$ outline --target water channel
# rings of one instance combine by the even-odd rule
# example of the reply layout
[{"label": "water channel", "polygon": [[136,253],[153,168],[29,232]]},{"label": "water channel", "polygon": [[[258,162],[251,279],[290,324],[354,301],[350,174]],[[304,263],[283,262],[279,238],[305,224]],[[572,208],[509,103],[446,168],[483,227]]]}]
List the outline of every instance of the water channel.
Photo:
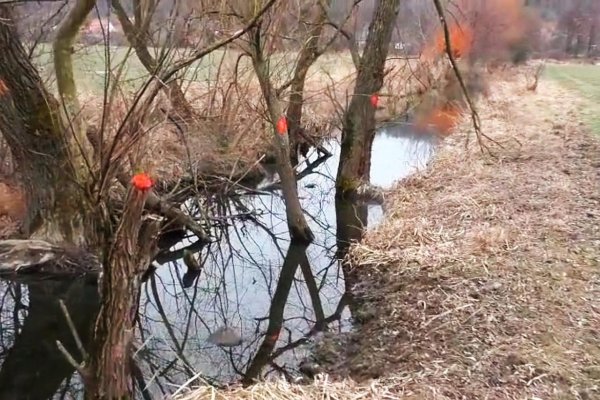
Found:
[{"label": "water channel", "polygon": [[[311,342],[321,331],[344,332],[352,329],[352,316],[348,306],[347,285],[338,257],[342,241],[352,237],[352,232],[377,224],[383,216],[381,207],[375,204],[363,205],[361,210],[336,208],[334,182],[339,156],[339,144],[332,140],[328,146],[333,155],[308,173],[298,183],[300,198],[316,240],[308,247],[290,246],[283,201],[278,191],[264,191],[273,185],[275,177],[267,178],[256,189],[259,194],[241,195],[228,202],[224,216],[224,228],[215,233],[215,241],[199,253],[203,267],[200,276],[187,276],[180,249],[193,244],[193,238],[183,240],[157,259],[155,272],[143,283],[137,329],[135,378],[139,387],[148,389],[139,398],[163,398],[185,383],[196,384],[207,382],[218,385],[282,375],[294,379],[300,375],[298,365],[310,354]],[[64,300],[85,343],[99,306],[97,287],[93,283],[45,281],[27,284],[0,281],[0,399],[80,399],[84,393],[81,382],[55,346],[58,339],[75,355],[77,350],[57,300]],[[397,123],[380,128],[373,145],[371,183],[386,188],[424,166],[432,155],[437,142],[433,135],[416,134],[408,125]],[[208,338],[226,326],[235,345],[223,346]],[[337,230],[337,224],[344,224],[347,229]],[[369,218],[356,218],[360,214]]]}]

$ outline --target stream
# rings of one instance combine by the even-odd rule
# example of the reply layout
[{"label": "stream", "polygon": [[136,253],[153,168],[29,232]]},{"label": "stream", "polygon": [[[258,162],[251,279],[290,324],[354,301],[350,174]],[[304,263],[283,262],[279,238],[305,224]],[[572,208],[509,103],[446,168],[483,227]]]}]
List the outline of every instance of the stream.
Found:
[{"label": "stream", "polygon": [[[142,399],[163,398],[185,383],[196,385],[206,382],[219,385],[283,375],[292,379],[300,377],[299,365],[311,355],[311,344],[324,332],[346,332],[352,329],[351,298],[347,293],[350,286],[339,260],[348,242],[365,228],[375,226],[383,217],[382,207],[376,204],[350,205],[335,204],[335,178],[339,157],[339,144],[332,140],[326,145],[333,155],[298,181],[299,195],[316,240],[308,247],[290,245],[283,201],[278,191],[263,191],[275,182],[276,176],[268,176],[256,189],[259,194],[237,196],[226,207],[225,227],[216,231],[214,241],[198,254],[203,267],[199,276],[187,276],[180,249],[193,245],[193,238],[185,239],[171,248],[171,255],[162,254],[155,262],[156,270],[142,286],[136,341],[136,366],[133,371],[138,386],[147,388],[146,394],[138,393]],[[83,386],[55,345],[59,339],[73,355],[79,353],[56,300],[63,298],[85,345],[99,306],[97,286],[83,281],[67,282],[44,281],[28,284],[0,281],[0,399],[78,399],[83,397]],[[379,128],[372,150],[371,184],[386,188],[424,166],[431,157],[437,142],[434,136],[415,134],[407,124],[396,123]]]}]

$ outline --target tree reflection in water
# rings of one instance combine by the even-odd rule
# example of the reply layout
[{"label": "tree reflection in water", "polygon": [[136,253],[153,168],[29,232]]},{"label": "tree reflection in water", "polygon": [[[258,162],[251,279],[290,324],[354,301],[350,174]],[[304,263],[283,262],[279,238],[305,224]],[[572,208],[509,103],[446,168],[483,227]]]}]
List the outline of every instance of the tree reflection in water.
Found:
[{"label": "tree reflection in water", "polygon": [[[169,268],[160,267],[145,287],[141,304],[140,341],[146,343],[139,355],[144,361],[146,376],[153,376],[151,384],[160,391],[169,392],[169,383],[180,384],[197,374],[211,383],[225,383],[241,380],[247,382],[279,373],[289,377],[298,375],[298,363],[310,353],[310,341],[318,332],[328,329],[341,331],[349,329],[349,315],[345,308],[343,271],[336,259],[335,202],[332,176],[336,164],[326,163],[316,171],[305,174],[298,187],[316,239],[310,247],[290,245],[282,200],[277,195],[241,196],[222,205],[221,215],[243,215],[244,219],[238,220],[219,231],[215,242],[201,252],[202,272],[192,287],[183,290],[181,281],[186,268],[180,261],[165,261]],[[208,343],[205,339],[222,325],[238,329],[243,339],[241,346],[222,348]],[[272,182],[266,182],[261,188],[277,186]],[[250,216],[246,210],[256,210]],[[184,242],[179,247],[191,244]]]},{"label": "tree reflection in water", "polygon": [[59,282],[45,281],[23,284],[12,282],[0,281],[0,358],[2,365],[0,372],[0,399],[5,400],[47,399],[56,394],[56,398],[78,398],[82,396],[83,389],[78,377],[73,375],[74,369],[59,351],[56,342],[60,341],[71,354],[80,356],[74,340],[59,304],[59,299],[63,299],[84,346],[88,345],[91,335],[91,331],[99,306],[99,299],[97,287],[82,280],[71,282]]}]

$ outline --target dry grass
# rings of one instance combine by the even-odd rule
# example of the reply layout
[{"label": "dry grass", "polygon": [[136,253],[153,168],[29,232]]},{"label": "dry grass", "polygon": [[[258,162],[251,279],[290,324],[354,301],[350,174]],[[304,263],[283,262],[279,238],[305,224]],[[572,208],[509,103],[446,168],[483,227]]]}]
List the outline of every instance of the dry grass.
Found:
[{"label": "dry grass", "polygon": [[[410,377],[403,389],[422,398],[486,398],[490,399],[553,398],[593,398],[600,395],[600,243],[600,145],[579,125],[568,94],[549,82],[542,83],[537,94],[526,93],[524,82],[498,83],[482,113],[486,132],[505,144],[505,149],[497,149],[497,159],[482,155],[474,149],[465,154],[462,133],[452,138],[426,173],[411,178],[395,189],[388,203],[388,220],[352,250],[351,258],[363,280],[359,290],[371,317],[352,337],[344,364],[335,372],[359,377],[381,377],[398,370]],[[522,144],[521,148],[509,138],[517,138]]]},{"label": "dry grass", "polygon": [[[192,69],[182,84],[182,89],[198,118],[190,123],[185,136],[168,120],[164,112],[171,107],[167,92],[160,93],[143,125],[144,138],[135,148],[142,153],[141,167],[170,187],[181,178],[193,175],[242,175],[256,166],[256,161],[264,154],[272,154],[272,132],[262,100],[261,90],[249,60],[245,58],[238,60],[239,53],[229,50],[209,59],[196,73]],[[322,55],[309,70],[305,84],[303,126],[315,142],[328,138],[341,125],[341,115],[353,94],[356,71],[349,54],[332,52]],[[83,119],[91,125],[104,126],[104,138],[107,143],[121,125],[134,101],[134,93],[147,75],[132,53],[125,63],[127,72],[118,78],[113,75],[112,82],[119,82],[110,94],[115,96],[105,125],[101,124],[103,105],[103,77],[97,74],[103,70],[103,52],[96,48],[89,48],[86,54],[81,54],[78,76]],[[388,71],[381,93],[380,109],[377,116],[382,121],[399,115],[407,109],[408,95],[418,83],[413,75],[417,69],[417,62],[393,57],[387,64]],[[273,56],[271,67],[272,78],[276,87],[289,80],[299,54],[291,52]],[[288,90],[282,93],[283,108],[287,107]],[[126,57],[119,51],[119,61]]]},{"label": "dry grass", "polygon": [[496,149],[496,159],[482,154],[475,148],[464,151],[465,132],[458,132],[447,141],[428,171],[399,184],[389,196],[386,221],[367,235],[363,243],[352,248],[350,256],[361,283],[356,286],[360,311],[353,316],[363,323],[340,344],[326,341],[320,345],[320,361],[328,366],[329,378],[305,387],[277,381],[223,392],[202,388],[181,398],[188,400],[209,398],[246,399],[351,399],[358,398],[477,399],[592,399],[600,397],[600,162],[600,145],[579,123],[572,96],[553,83],[542,81],[536,94],[526,90],[526,81],[513,78],[495,84],[481,111],[485,132],[504,144],[505,149]]},{"label": "dry grass", "polygon": [[177,400],[227,400],[231,399],[248,400],[276,400],[319,399],[335,400],[340,399],[397,399],[397,393],[396,389],[402,381],[395,378],[391,379],[371,382],[367,385],[361,385],[351,380],[347,379],[340,381],[332,381],[326,376],[319,376],[310,384],[305,385],[291,384],[282,379],[266,382],[247,388],[239,386],[224,391],[215,389],[209,386],[203,387],[185,394],[177,395]]}]

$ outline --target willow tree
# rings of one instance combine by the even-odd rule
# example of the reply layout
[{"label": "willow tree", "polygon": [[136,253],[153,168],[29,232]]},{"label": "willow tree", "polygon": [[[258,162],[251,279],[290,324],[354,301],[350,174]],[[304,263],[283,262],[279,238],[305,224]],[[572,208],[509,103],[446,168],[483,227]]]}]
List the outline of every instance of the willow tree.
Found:
[{"label": "willow tree", "polygon": [[352,98],[344,114],[342,134],[341,151],[336,182],[339,194],[349,193],[355,190],[364,182],[369,180],[371,159],[371,151],[376,129],[375,109],[371,104],[371,96],[377,94],[383,86],[385,65],[394,26],[399,10],[400,0],[379,0],[369,27],[366,42],[363,53],[359,61],[355,86]]},{"label": "willow tree", "polygon": [[[3,51],[0,63],[0,129],[11,150],[27,196],[28,212],[23,228],[25,235],[58,243],[62,242],[82,246],[93,245],[95,234],[95,214],[85,194],[85,188],[89,188],[91,179],[87,165],[90,156],[86,152],[87,147],[76,123],[69,124],[65,119],[65,110],[69,111],[77,107],[72,72],[67,64],[65,69],[58,68],[57,81],[66,104],[65,108],[46,89],[38,72],[29,60],[16,32],[11,6],[1,5],[0,10],[0,47]],[[55,62],[69,64],[73,36],[71,26],[78,23],[83,13],[76,7],[59,30],[55,46]]]},{"label": "willow tree", "polygon": [[[102,111],[102,127],[88,127],[82,118],[73,67],[73,48],[82,25],[95,6],[95,0],[78,0],[72,3],[68,14],[60,24],[53,47],[54,65],[57,82],[57,97],[51,94],[22,46],[16,27],[12,5],[0,3],[0,47],[3,52],[0,62],[0,131],[9,146],[26,193],[28,214],[23,227],[25,239],[0,241],[0,274],[40,271],[53,266],[63,272],[68,268],[80,273],[90,269],[97,273],[102,269],[100,289],[102,303],[92,336],[90,351],[83,356],[68,354],[63,355],[82,375],[86,388],[86,397],[91,399],[133,398],[130,376],[131,343],[141,276],[156,251],[157,238],[161,221],[173,222],[192,231],[204,242],[207,237],[201,226],[175,206],[158,197],[152,190],[151,179],[134,180],[131,185],[126,160],[134,169],[141,153],[139,143],[145,132],[143,128],[158,92],[179,76],[179,72],[203,57],[235,40],[253,28],[275,0],[271,0],[248,21],[247,25],[233,35],[194,51],[189,57],[175,61],[149,76],[146,83],[135,95],[130,110],[120,119],[112,122],[119,126],[107,133],[105,119],[113,116],[107,106]],[[144,208],[161,217],[145,218]],[[105,97],[109,96],[117,82],[111,81]],[[110,190],[120,182],[121,190]]]}]

